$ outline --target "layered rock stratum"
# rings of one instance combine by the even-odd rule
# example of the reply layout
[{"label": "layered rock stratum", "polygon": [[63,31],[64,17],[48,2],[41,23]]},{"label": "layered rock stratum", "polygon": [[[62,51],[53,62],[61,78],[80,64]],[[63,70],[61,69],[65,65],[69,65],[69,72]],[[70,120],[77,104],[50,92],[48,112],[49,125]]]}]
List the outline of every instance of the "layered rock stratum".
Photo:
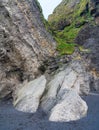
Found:
[{"label": "layered rock stratum", "polygon": [[16,1],[10,0],[0,0],[0,97],[6,96],[6,95],[12,91],[17,84],[21,83],[26,80],[30,81],[39,75],[40,75],[40,73],[38,69],[44,60],[48,57],[54,55],[55,51],[55,42],[49,33],[47,32],[43,23],[43,16],[41,12],[41,9],[38,2],[35,0],[14,0]]}]

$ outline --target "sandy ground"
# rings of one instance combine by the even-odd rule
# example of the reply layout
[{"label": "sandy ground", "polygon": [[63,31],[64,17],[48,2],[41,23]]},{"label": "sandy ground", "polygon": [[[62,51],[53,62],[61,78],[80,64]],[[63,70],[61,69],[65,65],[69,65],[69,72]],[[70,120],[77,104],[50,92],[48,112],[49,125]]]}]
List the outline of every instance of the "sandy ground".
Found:
[{"label": "sandy ground", "polygon": [[67,122],[52,122],[48,121],[48,120],[45,114],[41,112],[40,112],[33,114],[26,113],[20,112],[14,109],[14,108],[10,102],[0,102],[0,130],[99,130],[99,94],[95,93],[92,93],[88,96],[82,98],[87,102],[89,108],[88,113],[88,115],[84,118],[80,120],[66,123]]}]

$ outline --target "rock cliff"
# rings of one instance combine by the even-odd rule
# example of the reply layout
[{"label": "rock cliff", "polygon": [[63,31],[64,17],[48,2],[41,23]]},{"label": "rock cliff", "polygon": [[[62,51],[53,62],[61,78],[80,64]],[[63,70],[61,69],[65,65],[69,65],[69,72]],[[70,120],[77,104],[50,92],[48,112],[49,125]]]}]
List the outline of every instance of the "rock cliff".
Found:
[{"label": "rock cliff", "polygon": [[38,70],[39,67],[46,58],[50,56],[54,55],[55,50],[55,42],[49,33],[47,32],[43,23],[43,16],[41,11],[42,11],[37,0],[0,0],[0,97],[4,96],[12,91],[12,89],[15,85],[24,81],[25,80],[29,80],[33,79],[39,75],[41,74]]},{"label": "rock cliff", "polygon": [[95,21],[96,24],[99,24],[99,1],[97,0],[68,0],[70,1],[66,0],[64,0],[60,3],[61,4],[57,6],[53,13],[49,16],[48,20],[51,25],[52,23],[54,27],[52,28],[55,29],[62,30],[66,27],[72,25],[70,24],[75,24],[76,27],[79,27],[91,21]]},{"label": "rock cliff", "polygon": [[48,20],[54,36],[58,44],[57,50],[59,50],[61,54],[71,54],[73,53],[75,49],[75,44],[74,46],[75,40],[79,32],[84,26],[90,26],[88,25],[96,26],[96,28],[99,24],[99,1],[97,0],[63,0],[55,9],[53,13],[49,16]]},{"label": "rock cliff", "polygon": [[[86,62],[90,60],[89,68],[90,68],[95,71],[95,73],[99,73],[99,51],[99,11],[99,0],[63,0],[56,8],[53,13],[53,14],[50,15],[48,20],[50,25],[54,25],[50,27],[52,27],[53,34],[55,38],[58,43],[58,47],[57,48],[60,52],[62,54],[72,54],[76,52],[77,54],[77,50],[75,50],[76,47],[79,48],[81,54],[82,50],[84,52],[84,49],[88,51],[89,49],[89,52],[85,54],[86,53],[82,54],[84,55],[84,60],[86,60]],[[99,74],[95,74],[97,75]]]},{"label": "rock cliff", "polygon": [[56,43],[53,39],[51,35],[46,31],[44,24],[44,20],[40,6],[37,0],[1,0],[0,3],[0,98],[2,98],[9,94],[13,97],[13,104],[15,108],[21,111],[33,113],[37,111],[38,109],[43,110],[51,121],[70,121],[77,120],[83,117],[87,114],[88,107],[86,103],[80,96],[89,94],[91,91],[95,91],[99,92],[99,44],[98,9],[98,1],[80,0],[63,0],[61,4],[56,8],[54,12],[49,18],[49,22],[52,27],[52,33],[59,45],[58,49],[62,50],[60,55],[65,54],[64,56],[56,55],[55,47]]}]

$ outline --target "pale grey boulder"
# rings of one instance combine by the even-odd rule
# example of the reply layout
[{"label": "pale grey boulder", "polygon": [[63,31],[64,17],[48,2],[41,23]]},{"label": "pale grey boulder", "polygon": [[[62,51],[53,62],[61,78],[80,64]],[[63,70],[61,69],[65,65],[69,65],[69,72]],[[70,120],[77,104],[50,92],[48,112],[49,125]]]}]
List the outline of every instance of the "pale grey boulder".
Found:
[{"label": "pale grey boulder", "polygon": [[69,64],[60,71],[53,76],[50,81],[47,85],[45,95],[44,94],[42,100],[41,104],[41,108],[47,113],[49,113],[50,110],[57,104],[58,100],[60,94],[64,92],[65,88],[67,90],[71,90],[75,91],[79,95],[84,94],[88,94],[90,91],[90,75],[86,70],[85,66],[84,65],[81,61],[76,61],[78,60],[74,61]]},{"label": "pale grey boulder", "polygon": [[41,105],[42,109],[46,112],[50,111],[51,108],[55,105],[56,101],[56,99],[58,91],[60,88],[62,84],[64,76],[65,76],[65,71],[62,71],[56,75],[53,77],[52,77],[51,81],[47,84],[46,89],[46,91],[43,97],[42,96]]},{"label": "pale grey boulder", "polygon": [[81,98],[75,91],[71,90],[64,90],[64,91],[61,96],[57,97],[60,98],[57,100],[59,100],[57,104],[55,105],[51,111],[49,119],[51,121],[59,122],[57,121],[61,122],[65,122],[72,121],[80,119],[85,116],[86,116],[88,107],[87,106],[86,102],[81,99]]},{"label": "pale grey boulder", "polygon": [[24,112],[34,112],[32,113],[36,112],[36,111],[38,108],[40,101],[40,99],[45,89],[46,85],[46,80],[45,76],[42,76],[38,78],[28,83],[27,83],[24,85],[18,90],[16,90],[16,94],[15,98],[16,97],[13,103],[16,109]]}]

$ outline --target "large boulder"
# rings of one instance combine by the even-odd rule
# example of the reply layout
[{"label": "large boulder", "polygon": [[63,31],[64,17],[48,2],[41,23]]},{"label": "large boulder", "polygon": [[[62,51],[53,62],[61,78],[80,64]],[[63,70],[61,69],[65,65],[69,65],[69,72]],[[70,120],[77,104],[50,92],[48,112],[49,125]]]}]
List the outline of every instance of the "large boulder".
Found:
[{"label": "large boulder", "polygon": [[80,119],[86,115],[88,107],[87,106],[87,105],[75,91],[63,89],[65,90],[59,95],[58,96],[58,100],[59,100],[57,104],[55,105],[51,111],[49,119],[51,121],[62,122],[66,122]]},{"label": "large boulder", "polygon": [[15,91],[14,102],[15,103],[13,103],[16,108],[17,109],[26,112],[36,112],[39,106],[45,113],[47,113],[49,117],[49,120],[54,121],[70,121],[77,120],[85,116],[87,112],[87,104],[80,98],[79,94],[88,94],[90,90],[90,74],[87,70],[85,65],[83,61],[79,60],[74,60],[58,70],[57,71],[51,78],[48,82],[46,85],[46,83],[45,76],[41,76],[41,77],[24,85]]},{"label": "large boulder", "polygon": [[40,101],[40,99],[45,89],[46,85],[46,80],[45,76],[42,76],[30,82],[25,84],[25,86],[23,83],[23,85],[20,89],[16,90],[14,98],[14,102],[13,103],[16,109],[17,109],[24,112],[36,112],[36,111],[38,108]]},{"label": "large boulder", "polygon": [[44,111],[48,113],[56,104],[57,102],[58,94],[63,91],[65,90],[63,89],[69,90],[73,90],[77,93],[81,95],[84,94],[88,94],[90,92],[90,88],[91,76],[87,69],[86,69],[85,65],[82,61],[78,60],[74,61],[73,61],[66,65],[58,72],[53,76],[52,77],[48,84],[47,85],[45,93],[44,97],[43,95],[41,106]]},{"label": "large boulder", "polygon": [[[46,87],[45,93],[43,95],[42,99],[41,99],[41,105],[40,106],[43,109],[44,112],[48,113],[50,115],[50,112],[55,113],[55,111],[56,111],[56,113],[58,114],[58,113],[63,113],[62,109],[65,109],[64,111],[64,113],[66,112],[67,114],[69,108],[67,110],[65,106],[65,103],[67,107],[69,105],[69,96],[71,97],[71,99],[70,101],[71,103],[69,107],[70,107],[70,109],[73,107],[74,111],[76,111],[76,107],[75,107],[77,104],[79,104],[78,106],[80,106],[79,99],[81,102],[82,109],[80,107],[78,107],[78,110],[77,111],[80,111],[80,112],[78,112],[77,118],[76,115],[77,113],[75,112],[76,114],[73,115],[74,115],[69,117],[69,115],[65,117],[63,114],[63,118],[62,118],[62,115],[60,114],[59,120],[61,120],[61,121],[64,120],[64,121],[75,120],[80,118],[80,116],[79,114],[82,111],[82,109],[85,110],[85,114],[87,110],[87,107],[82,106],[84,105],[82,100],[82,101],[79,96],[80,94],[82,95],[82,94],[88,94],[90,92],[90,82],[92,82],[90,81],[91,80],[91,76],[87,69],[86,69],[84,62],[81,61],[80,60],[75,60],[75,61],[73,61],[63,67],[63,68],[60,69],[56,72],[56,74],[54,74],[54,76],[52,76],[51,80],[49,82]],[[50,118],[51,120],[55,120],[56,121],[57,120],[58,121],[58,115],[57,115],[57,117],[54,118],[54,114],[51,114],[51,117]],[[75,96],[75,93],[76,93],[76,97],[74,97],[74,99],[72,99],[73,98],[72,93],[74,93]],[[75,100],[75,103],[74,100],[75,98],[79,98]],[[82,113],[81,118],[84,114]],[[65,93],[65,96],[64,96],[64,93]],[[66,94],[68,95],[66,96]],[[63,106],[62,104],[64,104]],[[60,107],[62,105],[62,107]],[[63,119],[61,120],[61,118]],[[74,105],[73,102],[74,102]],[[68,93],[69,92],[69,94]],[[57,112],[58,111],[58,113]],[[71,117],[71,119],[70,118]]]}]

